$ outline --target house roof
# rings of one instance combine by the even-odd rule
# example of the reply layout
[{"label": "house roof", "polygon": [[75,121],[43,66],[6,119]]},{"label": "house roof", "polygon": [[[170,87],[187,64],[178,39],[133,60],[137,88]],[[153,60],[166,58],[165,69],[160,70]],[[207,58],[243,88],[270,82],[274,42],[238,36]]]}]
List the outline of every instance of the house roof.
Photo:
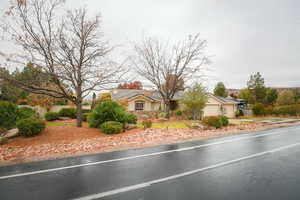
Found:
[{"label": "house roof", "polygon": [[148,99],[151,101],[161,101],[159,99],[155,99],[151,96],[148,96],[144,94],[139,94],[132,96],[126,99],[132,100],[137,98],[140,97]]},{"label": "house roof", "polygon": [[[155,101],[161,101],[162,99],[162,98],[158,91],[150,90],[143,90],[125,89],[115,89],[111,91],[112,95],[112,99],[117,100],[123,99],[124,98],[128,99],[133,98],[136,96],[142,95]],[[181,98],[183,95],[183,91],[179,91],[174,95],[173,100],[177,100]]]},{"label": "house roof", "polygon": [[116,90],[112,90],[112,99],[117,100],[123,99],[124,98],[128,99],[133,98],[140,95],[144,96],[153,100],[160,101],[161,99],[159,93],[155,91],[138,90],[126,89],[114,89]]},{"label": "house roof", "polygon": [[[132,99],[139,96],[142,96],[154,101],[160,101],[162,100],[161,96],[158,91],[144,90],[125,89],[115,89],[111,91],[113,100],[128,99]],[[218,97],[212,94],[209,95],[211,96],[219,101],[224,104],[238,104],[238,102],[234,100],[228,99],[222,97]],[[174,96],[173,100],[177,100],[181,98],[182,97],[184,93],[183,91],[178,91]]]},{"label": "house roof", "polygon": [[240,103],[234,100],[221,97],[213,95],[214,94],[209,94],[220,101],[225,104],[237,104]]}]

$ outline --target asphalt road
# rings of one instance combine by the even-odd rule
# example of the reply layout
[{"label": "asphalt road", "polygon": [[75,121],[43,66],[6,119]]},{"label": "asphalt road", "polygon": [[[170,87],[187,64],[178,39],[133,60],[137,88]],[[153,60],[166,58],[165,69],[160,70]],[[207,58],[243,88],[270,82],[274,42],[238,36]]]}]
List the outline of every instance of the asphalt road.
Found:
[{"label": "asphalt road", "polygon": [[187,143],[139,149],[57,160],[23,164],[12,166],[0,167],[0,199],[6,200],[23,199],[27,200],[92,199],[119,200],[153,200],[160,199],[165,200],[169,199],[176,200],[197,200],[202,199],[217,200],[226,199],[230,200],[237,199],[270,199],[275,200],[279,199],[300,200],[300,126],[295,126],[263,131],[253,133]]}]

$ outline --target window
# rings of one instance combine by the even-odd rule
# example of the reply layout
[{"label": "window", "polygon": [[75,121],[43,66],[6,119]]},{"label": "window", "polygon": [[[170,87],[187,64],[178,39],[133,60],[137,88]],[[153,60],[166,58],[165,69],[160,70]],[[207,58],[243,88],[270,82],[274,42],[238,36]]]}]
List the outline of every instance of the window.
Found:
[{"label": "window", "polygon": [[143,111],[144,110],[144,106],[145,102],[143,101],[136,101],[135,104],[135,110],[138,111]]}]

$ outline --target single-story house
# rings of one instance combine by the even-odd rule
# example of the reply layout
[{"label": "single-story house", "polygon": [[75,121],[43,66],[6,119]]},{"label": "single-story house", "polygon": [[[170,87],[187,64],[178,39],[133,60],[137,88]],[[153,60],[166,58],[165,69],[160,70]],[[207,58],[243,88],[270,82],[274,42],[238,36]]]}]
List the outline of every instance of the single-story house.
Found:
[{"label": "single-story house", "polygon": [[224,98],[215,96],[211,94],[210,93],[208,100],[204,109],[204,116],[213,116],[224,115],[230,118],[234,118],[235,116],[236,111],[238,110],[238,102],[236,102],[236,101]]},{"label": "single-story house", "polygon": [[[156,91],[140,90],[122,89],[115,89],[111,91],[112,99],[119,102],[125,106],[128,111],[135,112],[158,112],[163,110],[164,105],[160,94]],[[215,96],[210,93],[208,101],[204,110],[203,116],[212,116],[225,115],[231,118],[235,117],[235,114],[238,108],[238,102],[228,99]],[[178,92],[174,97],[171,103],[171,110],[177,109],[179,105],[178,101],[182,96],[184,92]]]}]

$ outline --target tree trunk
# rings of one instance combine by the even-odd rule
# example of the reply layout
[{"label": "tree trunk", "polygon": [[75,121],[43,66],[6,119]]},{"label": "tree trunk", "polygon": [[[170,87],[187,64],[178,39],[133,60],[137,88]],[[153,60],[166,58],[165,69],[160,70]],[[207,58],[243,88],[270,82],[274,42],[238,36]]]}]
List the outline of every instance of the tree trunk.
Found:
[{"label": "tree trunk", "polygon": [[80,102],[76,104],[77,112],[76,116],[77,118],[77,122],[76,123],[77,127],[82,127],[82,103]]},{"label": "tree trunk", "polygon": [[170,119],[170,101],[166,101],[165,103],[165,107],[166,117],[168,119]]}]

